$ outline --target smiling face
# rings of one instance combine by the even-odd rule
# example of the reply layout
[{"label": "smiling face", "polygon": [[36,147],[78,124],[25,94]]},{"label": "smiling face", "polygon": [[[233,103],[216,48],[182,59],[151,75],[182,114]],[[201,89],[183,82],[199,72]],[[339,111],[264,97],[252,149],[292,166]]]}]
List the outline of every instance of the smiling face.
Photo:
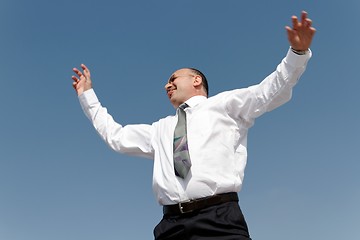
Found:
[{"label": "smiling face", "polygon": [[185,69],[180,69],[174,72],[169,79],[167,84],[165,85],[165,89],[172,105],[176,108],[190,98],[197,95],[201,95],[206,96],[206,94],[202,86],[202,80],[201,76],[197,75],[190,69],[184,68]]}]

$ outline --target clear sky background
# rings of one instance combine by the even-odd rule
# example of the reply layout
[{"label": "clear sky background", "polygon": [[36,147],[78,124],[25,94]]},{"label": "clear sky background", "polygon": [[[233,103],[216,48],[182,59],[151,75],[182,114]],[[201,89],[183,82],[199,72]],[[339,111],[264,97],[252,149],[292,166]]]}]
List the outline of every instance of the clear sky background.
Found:
[{"label": "clear sky background", "polygon": [[61,0],[0,0],[0,198],[0,240],[78,240],[153,239],[152,230],[162,217],[162,210],[152,194],[152,161],[118,154],[109,149],[101,140],[83,113],[71,84],[72,68],[84,63],[91,69],[94,87],[102,103],[121,124],[150,123],[175,112],[165,94],[163,86],[173,71],[183,67],[194,67],[203,71],[209,79],[211,96],[223,91],[256,84],[273,71],[285,55],[289,47],[284,26],[291,24],[291,15],[300,15],[301,10],[307,10],[317,32],[312,45],[313,57],[295,90],[291,101],[280,108],[259,118],[249,133],[248,148],[249,154],[243,189],[239,194],[242,208],[254,240],[360,239],[360,169],[359,156],[360,142],[359,73],[360,39],[359,0],[330,1],[286,0],[273,1],[209,0],[103,0],[99,1]]}]

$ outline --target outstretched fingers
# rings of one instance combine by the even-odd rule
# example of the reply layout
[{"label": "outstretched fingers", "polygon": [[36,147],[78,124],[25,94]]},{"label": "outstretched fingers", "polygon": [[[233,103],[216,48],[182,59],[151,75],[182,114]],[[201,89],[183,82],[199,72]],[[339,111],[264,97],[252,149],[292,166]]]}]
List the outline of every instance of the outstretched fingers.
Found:
[{"label": "outstretched fingers", "polygon": [[291,20],[292,22],[292,27],[286,26],[286,30],[288,35],[288,37],[290,44],[294,49],[299,50],[306,50],[310,47],[313,36],[315,34],[316,30],[316,29],[312,27],[312,20],[308,18],[308,13],[304,11],[303,10],[301,14],[300,21],[296,16],[292,16]]},{"label": "outstretched fingers", "polygon": [[300,30],[302,28],[306,28],[311,27],[312,23],[312,20],[308,18],[308,13],[306,11],[302,11],[301,15],[301,19],[300,23],[298,18],[296,17],[298,16],[292,16],[292,29],[295,30]]},{"label": "outstretched fingers", "polygon": [[72,76],[71,77],[73,81],[72,85],[78,94],[79,95],[80,95],[85,91],[92,88],[92,83],[90,77],[90,70],[84,65],[86,64],[81,64],[81,69],[75,68],[72,69],[75,74]]},{"label": "outstretched fingers", "polygon": [[73,68],[73,72],[80,78],[84,76],[82,72],[78,69],[77,68]]},{"label": "outstretched fingers", "polygon": [[74,81],[75,82],[80,82],[78,81],[83,80],[90,79],[90,72],[88,68],[83,64],[81,64],[81,69],[82,67],[83,72],[76,68],[73,68],[73,72],[78,76],[74,76],[73,74],[72,78]]}]

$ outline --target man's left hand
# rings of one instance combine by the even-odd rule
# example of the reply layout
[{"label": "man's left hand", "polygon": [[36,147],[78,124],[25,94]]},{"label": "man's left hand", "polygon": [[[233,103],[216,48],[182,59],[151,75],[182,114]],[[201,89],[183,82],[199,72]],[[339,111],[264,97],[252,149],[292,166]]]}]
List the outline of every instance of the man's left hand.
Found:
[{"label": "man's left hand", "polygon": [[291,46],[294,50],[300,51],[304,51],[308,50],[311,44],[314,35],[316,31],[316,29],[312,27],[312,20],[307,17],[307,12],[303,11],[301,15],[301,22],[299,22],[297,17],[296,16],[292,16],[292,21],[293,27],[286,26],[287,33],[289,42]]}]

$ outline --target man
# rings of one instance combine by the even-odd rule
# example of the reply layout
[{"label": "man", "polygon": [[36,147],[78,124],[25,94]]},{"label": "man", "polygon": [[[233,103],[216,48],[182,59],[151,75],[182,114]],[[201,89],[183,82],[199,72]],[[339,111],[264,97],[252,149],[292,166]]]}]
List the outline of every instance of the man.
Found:
[{"label": "man", "polygon": [[170,239],[250,239],[248,228],[239,206],[237,192],[241,189],[247,158],[247,133],[256,118],[288,101],[291,97],[292,89],[304,71],[311,54],[309,49],[315,30],[306,12],[302,12],[300,21],[293,15],[292,20],[292,27],[286,27],[290,48],[286,56],[274,72],[267,77],[259,84],[247,88],[223,92],[207,99],[208,87],[206,78],[200,71],[190,68],[179,69],[172,74],[165,86],[169,100],[177,111],[175,116],[169,116],[149,125],[142,124],[123,126],[117,123],[113,119],[101,105],[92,88],[89,68],[82,64],[82,70],[73,69],[77,76],[72,76],[73,86],[77,93],[83,110],[103,139],[115,151],[154,159],[153,189],[157,199],[163,207],[164,217],[154,230],[155,240]]}]

